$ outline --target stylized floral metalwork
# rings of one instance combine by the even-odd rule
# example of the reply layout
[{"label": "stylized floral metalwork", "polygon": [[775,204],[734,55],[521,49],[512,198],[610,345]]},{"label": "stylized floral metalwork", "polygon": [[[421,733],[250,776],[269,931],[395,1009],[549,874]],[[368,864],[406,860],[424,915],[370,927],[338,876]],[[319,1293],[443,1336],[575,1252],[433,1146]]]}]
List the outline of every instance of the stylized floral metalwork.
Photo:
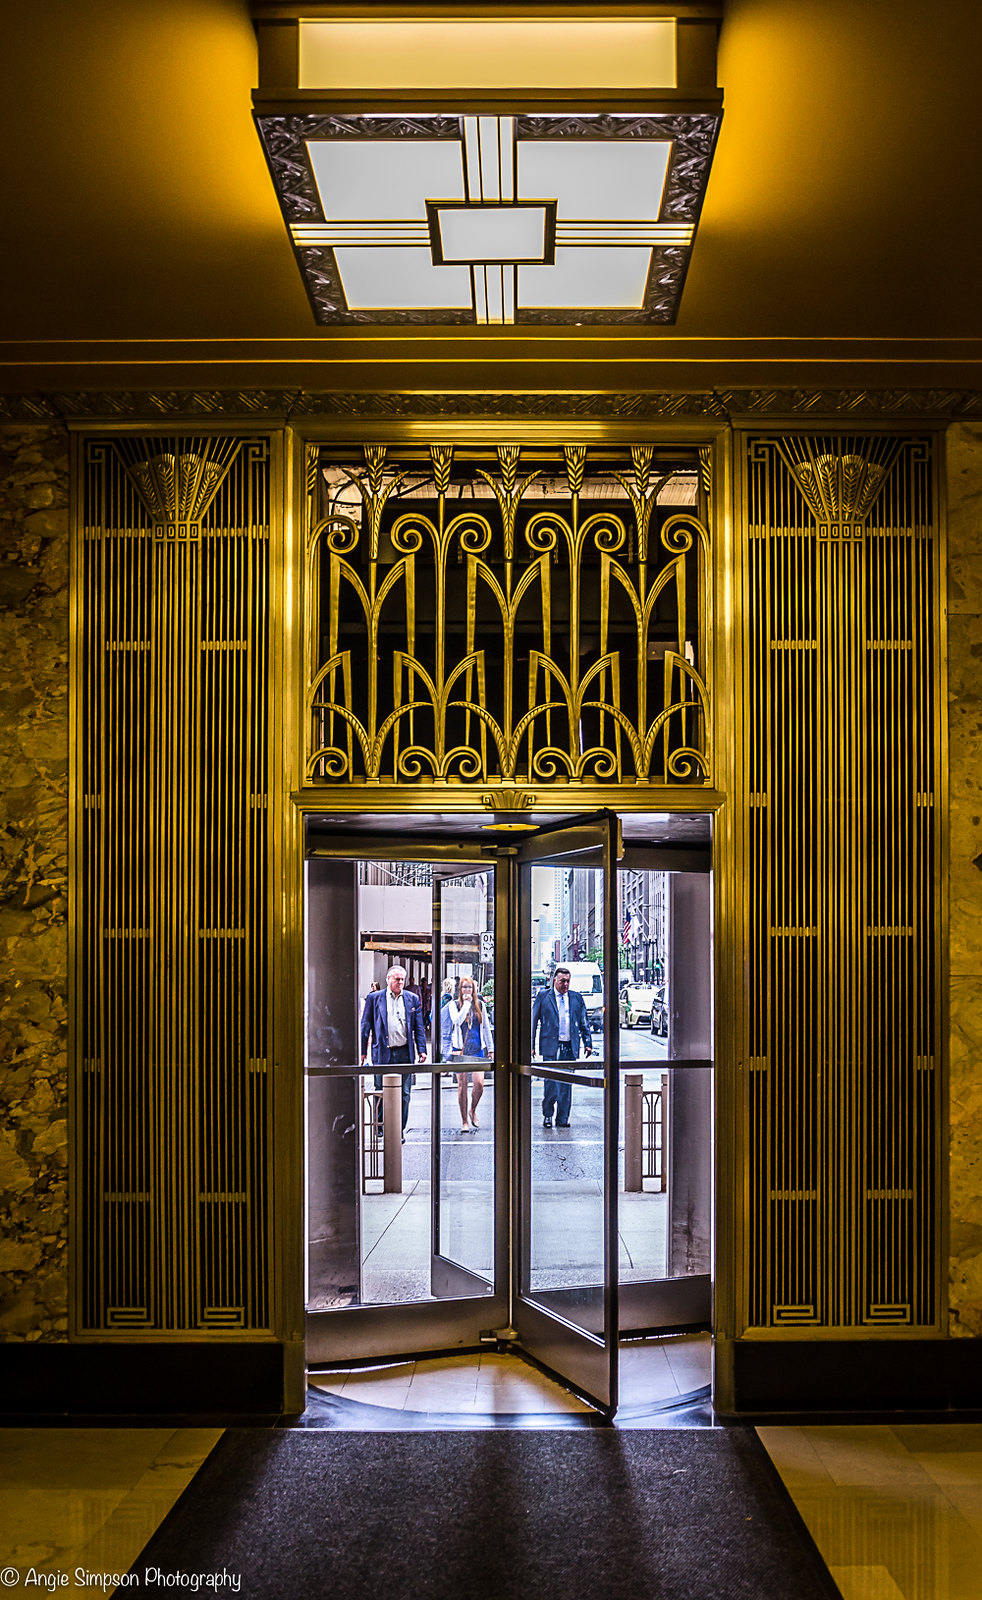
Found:
[{"label": "stylized floral metalwork", "polygon": [[[326,516],[317,517],[313,492],[306,555],[306,782],[582,782],[711,783],[709,698],[694,618],[705,604],[710,535],[696,511],[700,495],[698,455],[687,470],[656,471],[651,447],[633,449],[628,470],[604,469],[602,487],[586,446],[570,445],[549,466],[522,473],[520,446],[498,446],[495,471],[478,464],[461,485],[450,446],[432,446],[427,471],[378,445],[365,448],[363,464],[333,471],[334,498]],[[690,509],[658,502],[666,483],[681,477],[691,485]]]}]

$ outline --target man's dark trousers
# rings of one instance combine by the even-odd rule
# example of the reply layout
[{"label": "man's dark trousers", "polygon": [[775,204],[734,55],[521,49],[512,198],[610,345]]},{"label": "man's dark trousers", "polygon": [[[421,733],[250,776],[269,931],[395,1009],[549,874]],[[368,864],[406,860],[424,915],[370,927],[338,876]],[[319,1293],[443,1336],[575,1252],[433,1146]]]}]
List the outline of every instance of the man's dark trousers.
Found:
[{"label": "man's dark trousers", "polygon": [[[408,1043],[398,1047],[390,1047],[389,1053],[390,1059],[386,1066],[387,1074],[400,1064],[411,1064],[410,1047]],[[402,1129],[404,1132],[408,1122],[413,1073],[402,1074]],[[383,1074],[376,1073],[374,1077],[374,1085],[376,1089],[383,1089]],[[379,1110],[378,1126],[382,1127],[381,1108]]]},{"label": "man's dark trousers", "polygon": [[[546,1078],[543,1083],[542,1115],[544,1119],[554,1119],[558,1125],[568,1124],[570,1120],[572,1089],[572,1083]],[[571,1062],[575,1060],[572,1044],[567,1041],[561,1041],[558,1046],[558,1053],[555,1059]]]}]

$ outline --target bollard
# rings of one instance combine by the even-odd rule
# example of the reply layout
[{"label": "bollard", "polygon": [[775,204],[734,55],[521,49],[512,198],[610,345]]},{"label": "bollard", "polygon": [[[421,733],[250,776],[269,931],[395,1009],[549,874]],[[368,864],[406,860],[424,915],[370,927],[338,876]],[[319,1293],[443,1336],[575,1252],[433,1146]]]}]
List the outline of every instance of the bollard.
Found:
[{"label": "bollard", "polygon": [[630,1193],[640,1193],[643,1189],[643,1141],[644,1117],[643,1073],[627,1073],[624,1078],[625,1132],[624,1191]]},{"label": "bollard", "polygon": [[383,1192],[402,1194],[402,1074],[385,1074],[382,1079],[383,1137]]}]

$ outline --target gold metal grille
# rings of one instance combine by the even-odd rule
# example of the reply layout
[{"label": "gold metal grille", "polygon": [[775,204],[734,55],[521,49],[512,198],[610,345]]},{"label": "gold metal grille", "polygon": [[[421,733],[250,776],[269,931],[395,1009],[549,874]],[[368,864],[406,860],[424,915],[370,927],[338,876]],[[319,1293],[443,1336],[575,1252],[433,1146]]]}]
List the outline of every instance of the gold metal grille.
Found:
[{"label": "gold metal grille", "polygon": [[703,661],[709,541],[698,450],[666,460],[650,445],[619,452],[574,445],[550,451],[507,445],[482,451],[441,446],[412,450],[367,446],[361,460],[339,460],[312,446],[308,455],[305,585],[305,783],[312,785],[438,781],[460,784],[560,781],[711,784],[712,770],[707,674]]},{"label": "gold metal grille", "polygon": [[269,1327],[268,733],[268,443],[255,438],[127,437],[86,440],[82,447],[81,522],[77,553],[78,672],[75,945],[76,1045],[76,1331],[83,1333]]},{"label": "gold metal grille", "polygon": [[937,1317],[938,909],[939,872],[937,558],[931,440],[862,435],[853,437],[749,438],[746,449],[749,682],[745,709],[749,904],[749,1326],[931,1326]]}]

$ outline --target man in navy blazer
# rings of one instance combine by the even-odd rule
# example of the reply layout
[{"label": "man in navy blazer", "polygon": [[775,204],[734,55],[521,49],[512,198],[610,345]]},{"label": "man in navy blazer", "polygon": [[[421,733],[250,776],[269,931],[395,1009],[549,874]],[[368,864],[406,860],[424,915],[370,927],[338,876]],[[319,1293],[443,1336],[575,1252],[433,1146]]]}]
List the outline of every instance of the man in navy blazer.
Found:
[{"label": "man in navy blazer", "polygon": [[[374,1042],[373,1058],[376,1066],[389,1067],[425,1062],[427,1045],[420,1000],[413,992],[404,990],[406,971],[400,966],[392,966],[387,974],[386,989],[367,995],[361,1018],[361,1065],[366,1064],[370,1037]],[[402,1122],[403,1136],[408,1120],[412,1080],[412,1071],[402,1073]],[[382,1089],[382,1073],[375,1073],[375,1089]]]},{"label": "man in navy blazer", "polygon": [[[570,988],[570,970],[560,966],[554,970],[552,987],[541,989],[535,1000],[532,1017],[532,1050],[545,1060],[574,1061],[578,1059],[581,1039],[586,1057],[592,1054],[592,1036],[583,996]],[[554,1115],[557,1127],[569,1127],[572,1090],[570,1083],[546,1078],[543,1083],[542,1113],[544,1126],[551,1129]]]}]

